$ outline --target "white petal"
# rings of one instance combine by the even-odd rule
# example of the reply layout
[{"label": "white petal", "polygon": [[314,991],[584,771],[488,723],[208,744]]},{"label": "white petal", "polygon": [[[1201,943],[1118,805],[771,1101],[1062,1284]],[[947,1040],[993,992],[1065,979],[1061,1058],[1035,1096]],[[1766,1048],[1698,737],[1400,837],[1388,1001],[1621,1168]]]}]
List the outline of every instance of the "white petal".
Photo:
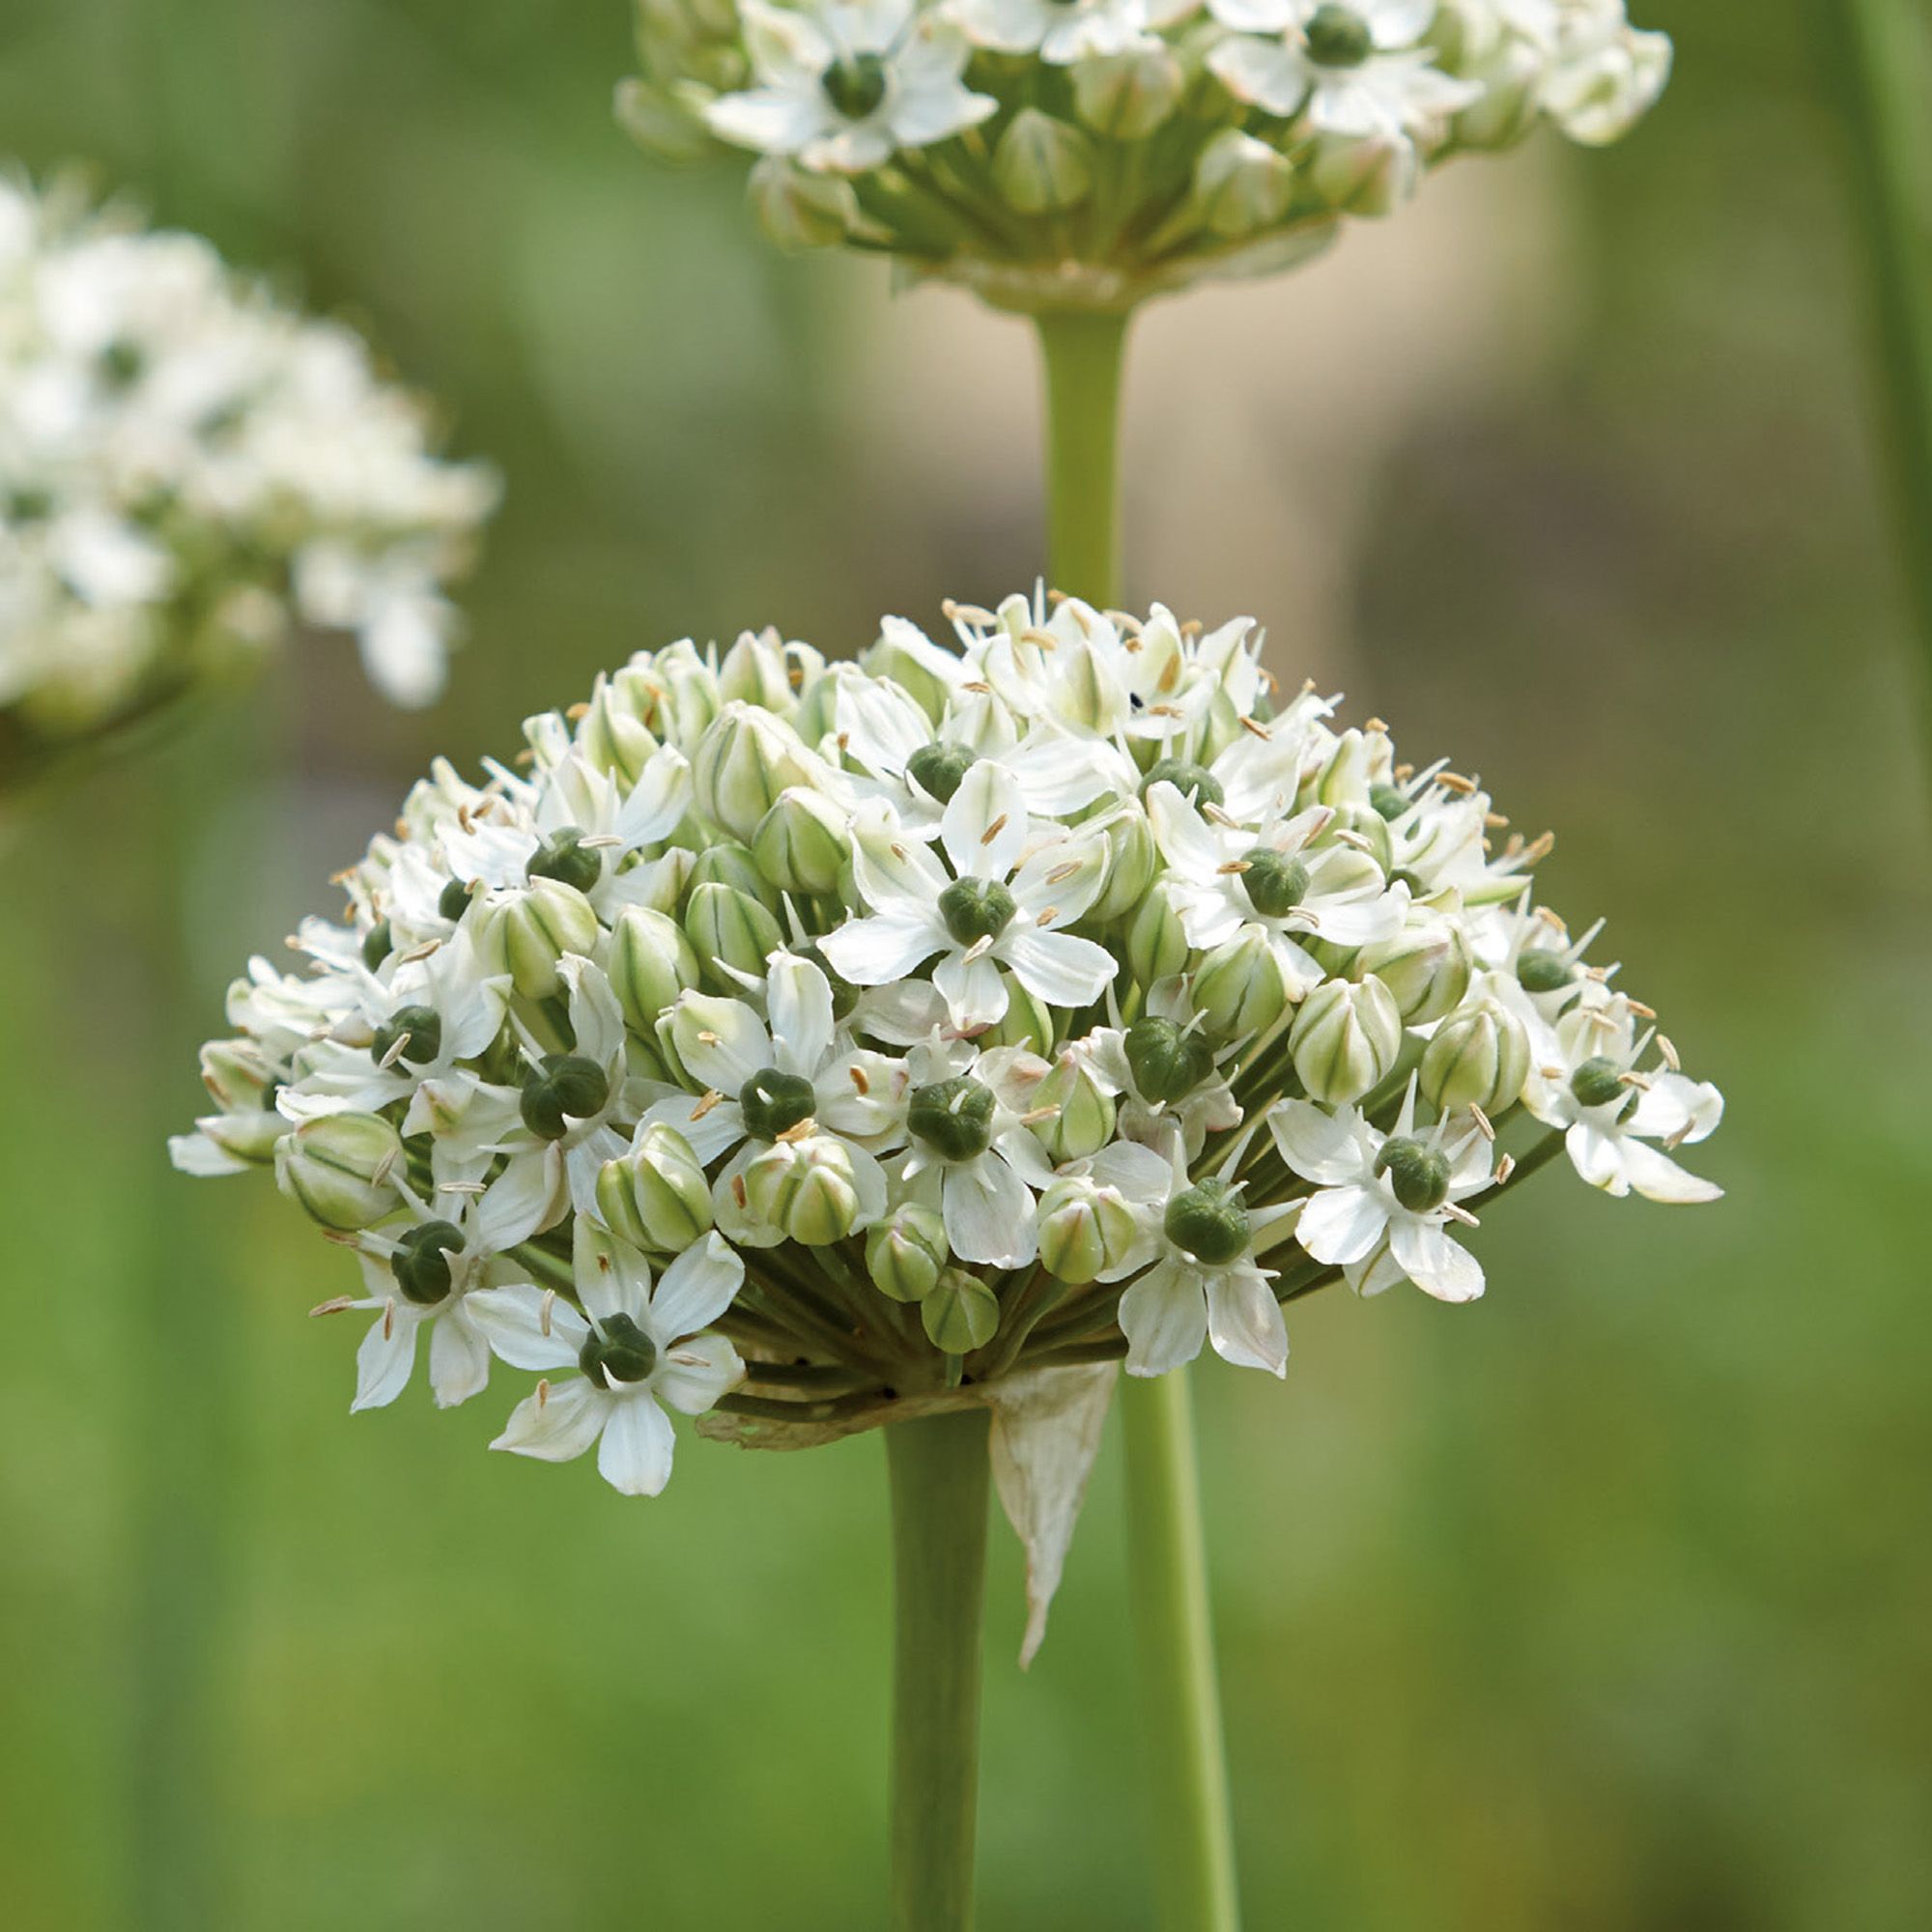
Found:
[{"label": "white petal", "polygon": [[1006,880],[1015,867],[1030,837],[1030,822],[1024,796],[1014,776],[999,764],[985,758],[969,767],[941,817],[940,839],[956,875]]},{"label": "white petal", "polygon": [[1102,946],[1069,933],[1015,926],[1003,935],[994,950],[1028,990],[1050,1005],[1074,1010],[1094,1001],[1121,971],[1117,960]]},{"label": "white petal", "polygon": [[651,1297],[651,1269],[645,1255],[585,1214],[575,1223],[573,1244],[573,1271],[579,1299],[591,1321],[602,1322],[621,1314],[642,1324]]},{"label": "white petal", "polygon": [[946,1168],[943,1179],[943,1216],[952,1251],[961,1262],[1016,1268],[1032,1261],[1037,1253],[1037,1220],[1034,1198],[1019,1178],[1004,1160],[984,1154],[975,1161]]},{"label": "white petal", "polygon": [[1390,1220],[1389,1252],[1410,1281],[1439,1300],[1463,1303],[1477,1298],[1484,1293],[1485,1279],[1481,1264],[1437,1223],[1401,1213]]},{"label": "white petal", "polygon": [[771,1036],[780,1068],[811,1078],[832,1048],[834,1034],[833,1003],[828,981],[816,964],[787,953],[775,954],[769,971],[767,988]]},{"label": "white petal", "polygon": [[1289,1346],[1283,1314],[1267,1278],[1256,1267],[1236,1267],[1208,1275],[1206,1293],[1209,1335],[1216,1352],[1231,1364],[1260,1368],[1278,1377],[1285,1377]]},{"label": "white petal", "polygon": [[1169,1259],[1158,1264],[1130,1285],[1121,1299],[1119,1322],[1129,1344],[1125,1372],[1142,1377],[1159,1376],[1197,1357],[1208,1332],[1208,1311],[1200,1279],[1193,1271]]},{"label": "white petal", "polygon": [[1350,1184],[1322,1189],[1310,1198],[1299,1218],[1295,1234],[1303,1246],[1317,1260],[1333,1264],[1364,1259],[1381,1238],[1387,1224],[1386,1205],[1378,1189],[1358,1184]]},{"label": "white petal", "polygon": [[488,1385],[490,1348],[483,1332],[467,1319],[462,1299],[439,1316],[432,1325],[428,1367],[431,1388],[438,1406],[454,1406],[469,1399]]},{"label": "white petal", "polygon": [[648,1329],[661,1346],[704,1329],[727,1310],[745,1278],[743,1262],[722,1236],[713,1232],[678,1256],[663,1272],[649,1305]]},{"label": "white petal", "polygon": [[744,1379],[745,1367],[734,1347],[724,1337],[712,1331],[687,1336],[665,1352],[651,1381],[652,1392],[682,1413],[695,1415],[706,1412]]},{"label": "white petal", "polygon": [[734,1097],[752,1075],[772,1064],[772,1044],[764,1025],[754,1010],[743,1001],[686,992],[673,1009],[671,1035],[680,1061],[693,1080]]},{"label": "white petal", "polygon": [[399,1299],[372,1324],[357,1351],[357,1386],[352,1412],[392,1404],[407,1384],[413,1367],[420,1318]]},{"label": "white petal", "polygon": [[1632,1188],[1653,1202],[1671,1205],[1692,1205],[1706,1203],[1720,1198],[1723,1189],[1687,1171],[1655,1148],[1628,1137],[1623,1144],[1625,1173]]},{"label": "white petal", "polygon": [[539,1162],[512,1162],[477,1202],[469,1231],[474,1247],[481,1253],[497,1254],[526,1240],[559,1215],[562,1205],[554,1200],[547,1168]]},{"label": "white petal", "polygon": [[932,982],[946,1002],[952,1025],[961,1031],[995,1023],[1007,1012],[1009,992],[991,953],[968,959],[964,953],[952,950],[933,967]]},{"label": "white petal", "polygon": [[854,985],[884,985],[907,977],[935,952],[952,943],[932,906],[899,905],[867,918],[853,920],[821,939],[821,950],[834,972]]},{"label": "white petal", "polygon": [[1285,1164],[1303,1178],[1326,1186],[1339,1186],[1364,1178],[1364,1151],[1350,1124],[1305,1100],[1290,1099],[1267,1115],[1269,1131]]},{"label": "white petal", "polygon": [[704,1105],[704,1096],[679,1095],[654,1103],[639,1120],[639,1133],[647,1125],[663,1123],[672,1126],[685,1138],[700,1164],[708,1166],[744,1138],[745,1132],[741,1110],[735,1098],[711,1104],[701,1115],[697,1110]]},{"label": "white petal", "polygon": [[598,1437],[614,1398],[595,1389],[581,1376],[555,1384],[544,1386],[517,1406],[498,1437],[489,1446],[549,1462],[570,1461],[584,1453]]},{"label": "white petal", "polygon": [[671,1471],[674,1441],[671,1424],[648,1389],[638,1389],[612,1397],[597,1458],[600,1474],[622,1494],[657,1496],[667,1485]]},{"label": "white petal", "polygon": [[515,1368],[540,1372],[575,1367],[590,1329],[577,1310],[554,1294],[527,1284],[474,1291],[465,1297],[465,1311],[497,1356]]}]

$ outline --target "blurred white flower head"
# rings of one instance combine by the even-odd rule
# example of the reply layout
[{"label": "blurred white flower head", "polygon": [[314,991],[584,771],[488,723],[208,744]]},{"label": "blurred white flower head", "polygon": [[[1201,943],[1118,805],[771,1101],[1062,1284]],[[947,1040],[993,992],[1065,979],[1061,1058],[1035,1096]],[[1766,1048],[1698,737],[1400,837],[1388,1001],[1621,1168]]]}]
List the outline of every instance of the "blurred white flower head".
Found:
[{"label": "blurred white flower head", "polygon": [[214,673],[302,627],[353,636],[373,684],[394,703],[419,706],[437,696],[456,618],[445,585],[466,564],[499,489],[488,469],[439,460],[424,407],[377,373],[365,343],[342,325],[301,318],[229,270],[201,238],[144,230],[115,211],[97,211],[70,187],[0,179],[0,782],[77,743],[149,716]]}]

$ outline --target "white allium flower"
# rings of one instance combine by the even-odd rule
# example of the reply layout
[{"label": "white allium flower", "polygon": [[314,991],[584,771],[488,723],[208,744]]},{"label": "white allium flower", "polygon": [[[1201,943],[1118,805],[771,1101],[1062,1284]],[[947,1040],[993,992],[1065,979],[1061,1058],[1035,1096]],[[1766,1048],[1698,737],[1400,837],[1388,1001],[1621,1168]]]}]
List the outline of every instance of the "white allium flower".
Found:
[{"label": "white allium flower", "polygon": [[1529,887],[1550,840],[1508,835],[1478,781],[1401,759],[1386,725],[1344,726],[1309,689],[1277,704],[1251,620],[1203,628],[1039,595],[948,607],[952,646],[892,619],[858,664],[829,665],[806,643],[749,632],[724,653],[681,639],[599,678],[589,703],[526,721],[527,758],[490,765],[477,784],[439,761],[342,883],[348,915],[299,923],[299,974],[255,959],[227,1001],[233,1035],[202,1051],[211,1106],[170,1151],[187,1173],[267,1172],[361,1267],[362,1340],[355,1406],[382,1406],[406,1389],[424,1330],[435,1401],[473,1398],[497,1359],[550,1378],[519,1405],[497,1446],[554,1461],[588,1449],[626,1492],[656,1492],[669,1470],[672,1413],[703,1414],[701,1432],[764,1444],[821,1439],[924,1406],[991,1400],[1009,1374],[1109,1361],[1159,1375],[1203,1351],[1281,1375],[1288,1355],[1283,1301],[1342,1279],[1369,1293],[1404,1277],[1447,1301],[1481,1292],[1464,1200],[1501,1200],[1562,1151],[1592,1185],[1684,1202],[1716,1194],[1671,1157],[1718,1124],[1718,1092],[1688,1078],[1648,1014]]},{"label": "white allium flower", "polygon": [[585,1226],[579,1236],[574,1275],[580,1310],[529,1286],[482,1291],[472,1298],[471,1313],[504,1361],[530,1371],[580,1370],[559,1383],[544,1380],[520,1404],[493,1447],[550,1462],[572,1461],[597,1443],[599,1472],[623,1494],[657,1495],[669,1480],[675,1439],[665,1408],[700,1415],[744,1378],[744,1365],[732,1344],[710,1327],[730,1306],[743,1277],[742,1262],[716,1233],[678,1256],[653,1287],[651,1268],[641,1252]]},{"label": "white allium flower", "polygon": [[795,156],[808,169],[859,174],[884,164],[898,148],[923,148],[974,127],[998,110],[995,99],[971,92],[960,81],[971,50],[958,30],[934,13],[919,11],[911,0],[861,0],[861,4],[826,4],[794,11],[745,0],[741,10],[748,56],[759,86],[714,100],[705,112],[709,127],[720,138],[770,155]]},{"label": "white allium flower", "polygon": [[373,683],[394,702],[418,705],[437,696],[456,615],[445,595],[498,494],[490,472],[435,459],[422,408],[378,377],[362,341],[336,323],[302,320],[229,271],[208,242],[187,235],[142,231],[115,213],[93,213],[69,190],[0,179],[0,781],[29,773],[64,748],[144,717],[233,661],[251,658],[295,627],[353,635]]},{"label": "white allium flower", "polygon": [[1435,13],[1434,0],[1357,0],[1350,6],[1326,0],[1212,0],[1212,10],[1225,25],[1239,24],[1230,15],[1244,15],[1279,37],[1267,41],[1243,32],[1222,43],[1208,55],[1208,68],[1237,99],[1283,118],[1301,118],[1315,132],[1349,137],[1407,136],[1477,101],[1482,90],[1440,70],[1432,48],[1418,44]]},{"label": "white allium flower", "polygon": [[945,11],[975,44],[1009,54],[1036,53],[1049,66],[1066,66],[1084,57],[1116,55],[1128,51],[1145,39],[1151,23],[1146,0],[950,0]]}]

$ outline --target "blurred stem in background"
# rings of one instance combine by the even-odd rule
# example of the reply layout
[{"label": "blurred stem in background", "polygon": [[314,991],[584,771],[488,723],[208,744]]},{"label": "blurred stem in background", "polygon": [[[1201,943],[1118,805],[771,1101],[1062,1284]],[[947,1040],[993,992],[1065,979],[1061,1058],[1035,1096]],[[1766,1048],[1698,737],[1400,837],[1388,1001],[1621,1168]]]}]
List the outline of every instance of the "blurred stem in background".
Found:
[{"label": "blurred stem in background", "polygon": [[979,1753],[983,1595],[990,1469],[988,1409],[978,1407],[891,1425],[886,1431],[894,1538],[895,1623],[891,1806],[892,1925],[895,1932],[966,1932],[972,1922]]},{"label": "blurred stem in background", "polygon": [[141,967],[131,1020],[144,1048],[132,1061],[146,1084],[134,1116],[146,1130],[134,1153],[137,1185],[128,1246],[144,1257],[131,1309],[139,1340],[124,1440],[130,1513],[128,1562],[128,1922],[146,1932],[199,1932],[227,1922],[219,1863],[222,1837],[221,1661],[229,1646],[235,1366],[229,1314],[222,1304],[221,1241],[211,1237],[194,1185],[169,1166],[165,1137],[183,1130],[193,1097],[185,1079],[207,1018],[192,935],[192,878],[233,763],[233,719],[201,717],[116,777],[137,799],[124,851],[131,865]]},{"label": "blurred stem in background", "polygon": [[1926,87],[1932,83],[1932,26],[1920,0],[1814,0],[1820,31],[1833,57],[1853,222],[1861,232],[1868,280],[1875,372],[1875,417],[1889,457],[1899,526],[1901,568],[1923,652],[1918,669],[1922,719],[1932,747],[1932,126],[1925,114]]},{"label": "blurred stem in background", "polygon": [[[1161,1925],[1169,1932],[1234,1932],[1238,1917],[1230,1801],[1212,1638],[1206,1554],[1187,1369],[1153,1378],[1122,1377],[1120,1407],[1125,1439],[1129,1573]],[[1049,565],[1054,587],[1104,607],[1119,602],[1119,463],[1121,373],[1128,315],[1068,311],[1043,313],[1037,318],[1046,375]]]}]

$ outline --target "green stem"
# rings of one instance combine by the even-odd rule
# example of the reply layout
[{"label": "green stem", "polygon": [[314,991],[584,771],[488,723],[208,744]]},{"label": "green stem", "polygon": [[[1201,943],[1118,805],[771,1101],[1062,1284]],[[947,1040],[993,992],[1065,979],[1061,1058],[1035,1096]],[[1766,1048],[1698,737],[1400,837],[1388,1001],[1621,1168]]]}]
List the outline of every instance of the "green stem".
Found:
[{"label": "green stem", "polygon": [[982,1610],[989,1487],[988,1410],[975,1408],[895,1424],[885,1431],[891,1488],[895,1559],[895,1641],[891,1803],[892,1932],[970,1932],[973,1917],[973,1863],[977,1806]]},{"label": "green stem", "polygon": [[[1167,1932],[1233,1932],[1238,1922],[1230,1803],[1209,1616],[1206,1555],[1185,1370],[1152,1379],[1126,1378],[1121,1405],[1126,1446],[1130,1588],[1135,1609],[1138,1670],[1146,1712],[1150,1790],[1162,1924]],[[1050,570],[1056,587],[1105,607],[1120,601],[1118,499],[1121,373],[1127,315],[1057,312],[1037,317],[1046,378]]]},{"label": "green stem", "polygon": [[1922,88],[1932,73],[1932,41],[1918,9],[1893,0],[1819,0],[1817,20],[1837,73],[1840,129],[1847,167],[1850,213],[1862,241],[1871,321],[1875,422],[1889,458],[1906,592],[1920,637],[1919,696],[1928,730],[1932,732],[1932,143],[1924,132]]},{"label": "green stem", "polygon": [[1226,1759],[1220,1719],[1188,1382],[1184,1370],[1154,1378],[1123,1377],[1121,1406],[1126,1451],[1134,1622],[1148,1748],[1159,1780],[1152,1804],[1161,1924],[1178,1932],[1232,1932],[1239,1923]]},{"label": "green stem", "polygon": [[1057,589],[1105,607],[1120,597],[1118,490],[1120,386],[1127,314],[1070,311],[1042,312],[1037,319],[1046,377],[1048,548],[1051,579]]}]

